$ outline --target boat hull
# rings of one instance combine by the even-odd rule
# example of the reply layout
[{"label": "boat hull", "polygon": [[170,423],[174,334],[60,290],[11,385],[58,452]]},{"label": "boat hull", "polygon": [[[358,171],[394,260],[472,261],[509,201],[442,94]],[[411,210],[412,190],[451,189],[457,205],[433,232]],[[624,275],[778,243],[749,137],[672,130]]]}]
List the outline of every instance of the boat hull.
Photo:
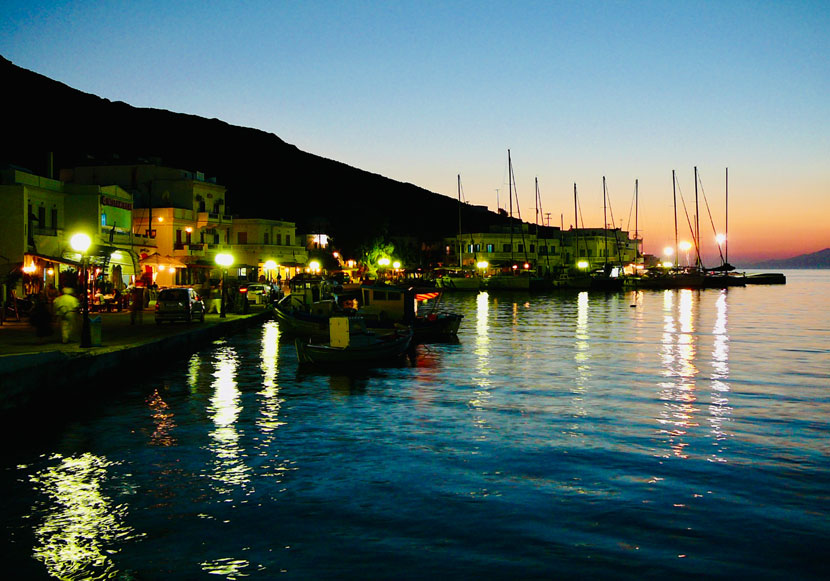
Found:
[{"label": "boat hull", "polygon": [[413,335],[410,329],[406,331],[386,336],[374,335],[359,341],[355,339],[353,343],[345,347],[334,347],[329,344],[315,344],[299,338],[295,339],[295,346],[300,364],[335,366],[360,366],[394,361],[405,354],[411,343]]}]

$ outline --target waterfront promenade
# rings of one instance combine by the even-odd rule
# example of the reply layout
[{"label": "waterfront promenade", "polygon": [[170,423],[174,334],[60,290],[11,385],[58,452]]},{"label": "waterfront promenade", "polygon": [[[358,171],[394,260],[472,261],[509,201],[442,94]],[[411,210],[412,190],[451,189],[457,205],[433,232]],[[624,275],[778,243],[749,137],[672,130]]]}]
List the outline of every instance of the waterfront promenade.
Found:
[{"label": "waterfront promenade", "polygon": [[45,339],[36,337],[35,329],[25,318],[19,321],[5,321],[0,328],[0,412],[9,412],[28,405],[69,386],[86,385],[108,373],[116,373],[127,379],[143,366],[163,363],[175,357],[182,356],[221,336],[232,333],[266,318],[270,314],[260,307],[246,314],[228,313],[224,319],[217,314],[207,314],[203,323],[167,323],[160,325],[155,324],[153,304],[144,311],[141,323],[130,324],[130,312],[95,313],[90,316],[101,316],[101,345],[89,348],[79,347],[80,319],[70,342],[61,344],[59,325],[55,325],[53,334]]}]

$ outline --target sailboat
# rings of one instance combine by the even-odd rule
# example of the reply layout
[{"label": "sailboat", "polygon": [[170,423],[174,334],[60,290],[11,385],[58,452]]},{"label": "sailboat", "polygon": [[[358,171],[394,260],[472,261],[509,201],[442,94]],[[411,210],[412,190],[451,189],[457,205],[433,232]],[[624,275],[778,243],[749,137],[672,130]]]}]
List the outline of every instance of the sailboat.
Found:
[{"label": "sailboat", "polygon": [[[498,273],[493,275],[486,279],[486,289],[491,290],[520,290],[529,291],[531,287],[531,274],[524,244],[522,244],[525,254],[525,260],[521,266],[515,261],[514,250],[514,235],[513,202],[515,180],[512,167],[512,159],[508,148],[508,176],[510,203],[509,201],[510,243],[510,261],[507,268]],[[522,228],[520,219],[520,228]]]},{"label": "sailboat", "polygon": [[[723,288],[735,286],[746,286],[746,280],[743,274],[734,274],[735,267],[728,263],[721,252],[721,265],[717,267],[709,269],[704,268],[699,261],[699,268],[704,274],[704,288]],[[728,228],[728,167],[726,176],[727,222],[727,230]],[[697,194],[698,180],[697,169],[695,166],[695,174],[696,204],[697,202]],[[719,241],[718,246],[719,253],[721,250]]]},{"label": "sailboat", "polygon": [[472,269],[465,269],[463,265],[463,248],[462,211],[462,195],[461,178],[459,173],[458,178],[458,248],[459,263],[458,268],[442,269],[440,276],[436,277],[436,286],[447,291],[478,291],[482,288],[483,284],[482,278]]}]

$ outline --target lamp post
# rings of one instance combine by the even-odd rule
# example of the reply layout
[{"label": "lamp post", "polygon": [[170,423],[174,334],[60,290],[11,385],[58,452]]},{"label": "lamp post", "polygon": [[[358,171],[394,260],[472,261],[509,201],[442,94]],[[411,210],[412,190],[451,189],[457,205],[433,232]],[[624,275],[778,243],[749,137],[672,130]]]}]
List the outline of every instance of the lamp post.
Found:
[{"label": "lamp post", "polygon": [[215,261],[222,269],[222,281],[221,283],[222,287],[220,307],[220,318],[226,318],[226,278],[227,268],[233,264],[233,256],[225,253],[216,254]]},{"label": "lamp post", "polygon": [[85,348],[91,347],[91,331],[89,317],[88,288],[88,257],[87,252],[91,244],[91,240],[89,236],[83,233],[79,233],[72,236],[70,240],[70,246],[76,251],[80,252],[82,255],[81,267],[82,266],[83,289],[82,308],[82,327],[81,332],[80,347]]}]

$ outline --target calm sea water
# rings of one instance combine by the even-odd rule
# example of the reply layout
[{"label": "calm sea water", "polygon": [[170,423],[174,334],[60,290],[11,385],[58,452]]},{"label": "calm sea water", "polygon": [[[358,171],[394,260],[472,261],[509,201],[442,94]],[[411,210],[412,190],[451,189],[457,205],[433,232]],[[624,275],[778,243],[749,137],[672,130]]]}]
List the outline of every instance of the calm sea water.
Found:
[{"label": "calm sea water", "polygon": [[299,372],[293,347],[274,321],[219,342],[167,368],[130,370],[139,379],[72,413],[81,419],[20,428],[6,440],[1,483],[4,569],[19,578],[116,579],[528,578],[821,577],[830,535],[830,271],[788,271],[788,285],[699,291],[631,292],[621,294],[463,295],[445,297],[447,307],[465,315],[458,342],[420,345],[405,364],[351,375]]}]

